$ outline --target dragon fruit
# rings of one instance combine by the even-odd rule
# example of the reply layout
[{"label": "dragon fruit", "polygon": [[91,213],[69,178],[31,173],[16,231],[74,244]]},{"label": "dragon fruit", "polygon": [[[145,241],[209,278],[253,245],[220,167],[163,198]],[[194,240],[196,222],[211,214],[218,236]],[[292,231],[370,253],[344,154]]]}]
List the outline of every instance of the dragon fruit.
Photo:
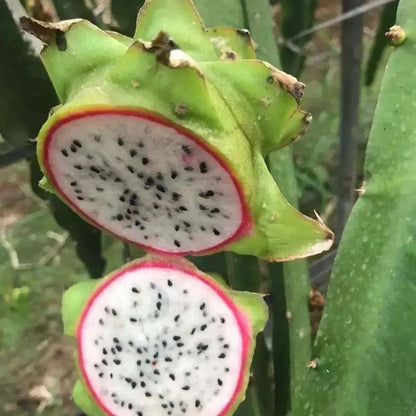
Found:
[{"label": "dragon fruit", "polygon": [[49,24],[30,19],[22,19],[22,26],[45,42],[42,58],[62,105],[54,109],[38,136],[38,157],[45,176],[42,185],[57,194],[87,221],[127,241],[154,252],[177,254],[206,254],[222,250],[254,255],[273,261],[293,259],[315,254],[330,248],[333,238],[332,233],[322,223],[303,216],[286,202],[268,171],[264,158],[269,152],[288,144],[302,133],[310,121],[310,115],[298,109],[304,85],[294,78],[255,58],[253,43],[247,31],[228,28],[205,29],[190,0],[148,0],[140,12],[134,39],[101,30],[85,20],[75,20]]},{"label": "dragon fruit", "polygon": [[232,291],[221,282],[199,271],[186,260],[150,256],[128,264],[104,279],[79,283],[65,292],[63,300],[63,320],[66,334],[76,337],[77,351],[76,357],[80,378],[76,383],[73,392],[74,401],[90,416],[136,416],[195,415],[208,416],[232,414],[244,397],[257,333],[262,330],[267,318],[267,307],[260,294]]}]

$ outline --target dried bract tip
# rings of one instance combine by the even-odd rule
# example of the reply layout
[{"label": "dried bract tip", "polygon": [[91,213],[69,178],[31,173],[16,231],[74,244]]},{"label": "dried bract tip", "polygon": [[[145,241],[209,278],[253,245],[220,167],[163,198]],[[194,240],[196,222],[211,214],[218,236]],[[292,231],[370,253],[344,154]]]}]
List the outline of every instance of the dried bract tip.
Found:
[{"label": "dried bract tip", "polygon": [[401,26],[397,25],[393,25],[385,35],[388,39],[390,45],[394,46],[398,46],[402,44],[405,40],[406,38],[406,34],[404,30]]}]

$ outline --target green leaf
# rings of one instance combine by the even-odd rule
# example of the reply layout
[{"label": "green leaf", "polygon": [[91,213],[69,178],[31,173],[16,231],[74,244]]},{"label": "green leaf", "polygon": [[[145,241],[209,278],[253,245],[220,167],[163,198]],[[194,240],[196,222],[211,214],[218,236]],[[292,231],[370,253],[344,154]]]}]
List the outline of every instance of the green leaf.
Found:
[{"label": "green leaf", "polygon": [[416,67],[416,3],[412,0],[401,0],[398,11],[398,23],[408,35],[405,42],[393,51],[384,75],[367,150],[365,169],[368,173],[363,193],[354,208],[343,235],[331,279],[324,315],[314,350],[317,366],[307,374],[302,394],[297,400],[293,415],[327,415],[348,416],[352,415],[413,416],[416,410],[416,389],[414,373],[416,366],[416,278],[416,203],[415,196],[416,176],[414,167],[416,162],[416,124],[413,105],[416,97],[416,79],[408,74]]},{"label": "green leaf", "polygon": [[41,63],[32,46],[23,36],[12,15],[5,1],[1,1],[0,6],[0,88],[0,133],[6,141],[16,147],[26,144],[28,139],[34,139],[42,122],[46,119],[50,109],[57,101],[55,94]]},{"label": "green leaf", "polygon": [[103,27],[103,23],[100,19],[96,17],[90,8],[86,6],[85,0],[52,0],[57,14],[61,20],[65,20],[77,18],[84,19],[89,21],[94,24],[98,26]]},{"label": "green leaf", "polygon": [[118,24],[117,30],[123,34],[128,36],[132,36],[135,31],[135,21],[134,17],[138,14],[140,8],[143,7],[144,0],[111,0],[111,9],[112,13],[116,20]]},{"label": "green leaf", "polygon": [[396,19],[397,8],[399,2],[397,0],[385,5],[380,15],[376,35],[372,45],[365,72],[365,85],[369,86],[373,83],[383,55],[384,51],[388,45],[388,41],[385,34],[394,23]]},{"label": "green leaf", "polygon": [[[289,39],[304,30],[311,28],[314,20],[314,14],[317,4],[317,0],[281,0],[281,20],[280,22],[281,34],[284,39]],[[299,76],[303,68],[305,57],[302,47],[309,41],[310,36],[305,36],[293,41],[294,46],[300,49],[300,52],[294,51],[290,48],[284,45],[280,48],[280,57],[283,69],[294,76]]]}]

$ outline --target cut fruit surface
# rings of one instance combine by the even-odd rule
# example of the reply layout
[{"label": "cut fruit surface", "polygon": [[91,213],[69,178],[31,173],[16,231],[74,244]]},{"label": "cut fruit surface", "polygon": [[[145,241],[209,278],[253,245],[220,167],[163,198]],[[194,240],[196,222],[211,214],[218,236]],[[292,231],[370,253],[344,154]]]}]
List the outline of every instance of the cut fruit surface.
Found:
[{"label": "cut fruit surface", "polygon": [[94,224],[126,240],[154,250],[173,253],[197,253],[216,248],[240,236],[250,224],[243,196],[238,184],[224,162],[203,142],[186,130],[145,111],[116,111],[80,113],[56,122],[46,136],[43,156],[47,176],[62,197],[70,203],[72,207]]},{"label": "cut fruit surface", "polygon": [[[85,394],[89,394],[98,409],[107,415],[116,416],[173,416],[185,414],[207,416],[217,416],[229,414],[244,397],[244,390],[248,380],[248,371],[253,350],[255,334],[263,327],[267,314],[261,295],[246,293],[235,294],[200,272],[184,260],[174,263],[157,259],[145,259],[130,264],[112,275],[94,288],[89,281],[75,286],[65,294],[63,310],[66,332],[76,336],[78,349],[78,364],[85,388],[75,400],[79,403],[85,402]],[[69,315],[76,313],[76,308],[70,303],[80,303],[80,291],[93,291],[81,309],[76,326],[71,330]]]}]

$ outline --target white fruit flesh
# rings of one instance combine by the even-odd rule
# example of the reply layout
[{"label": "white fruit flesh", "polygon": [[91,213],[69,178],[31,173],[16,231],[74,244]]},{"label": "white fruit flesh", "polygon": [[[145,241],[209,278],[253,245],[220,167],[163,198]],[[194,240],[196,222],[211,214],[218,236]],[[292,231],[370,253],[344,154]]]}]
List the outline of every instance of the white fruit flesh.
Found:
[{"label": "white fruit flesh", "polygon": [[235,237],[242,228],[244,219],[242,195],[235,180],[223,161],[206,146],[188,132],[167,123],[163,124],[150,116],[110,113],[106,114],[86,114],[58,123],[46,139],[44,164],[49,179],[63,197],[79,212],[93,223],[124,239],[158,251],[177,253],[198,253],[224,244]]},{"label": "white fruit flesh", "polygon": [[137,267],[120,273],[101,287],[91,299],[84,312],[77,334],[80,364],[84,378],[97,402],[107,414],[119,416],[176,416],[183,415],[218,416],[223,414],[231,405],[241,385],[247,351],[247,328],[241,314],[233,303],[217,288],[199,276],[185,271],[155,265]]}]

